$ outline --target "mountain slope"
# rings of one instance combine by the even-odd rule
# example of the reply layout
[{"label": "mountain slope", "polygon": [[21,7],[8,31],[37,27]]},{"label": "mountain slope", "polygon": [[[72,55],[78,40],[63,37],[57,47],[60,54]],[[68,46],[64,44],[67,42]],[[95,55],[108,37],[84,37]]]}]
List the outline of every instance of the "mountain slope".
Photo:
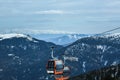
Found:
[{"label": "mountain slope", "polygon": [[99,70],[97,70],[87,73],[77,76],[71,78],[70,80],[120,80],[120,63],[119,65],[108,67],[103,68]]},{"label": "mountain slope", "polygon": [[47,76],[46,69],[45,69],[47,61],[50,57],[50,48],[51,46],[55,46],[56,50],[55,51],[61,48],[63,46],[56,45],[52,43],[50,43],[40,40],[38,40],[29,36],[21,34],[3,34],[5,35],[0,35],[0,80],[34,80],[45,80],[46,76]]},{"label": "mountain slope", "polygon": [[112,34],[108,35],[94,36],[83,38],[78,40],[72,44],[62,49],[61,49],[60,53],[64,53],[63,55],[66,62],[66,64],[70,66],[72,71],[71,75],[73,76],[76,75],[90,71],[97,69],[99,69],[106,66],[116,65],[120,63],[120,34]]}]

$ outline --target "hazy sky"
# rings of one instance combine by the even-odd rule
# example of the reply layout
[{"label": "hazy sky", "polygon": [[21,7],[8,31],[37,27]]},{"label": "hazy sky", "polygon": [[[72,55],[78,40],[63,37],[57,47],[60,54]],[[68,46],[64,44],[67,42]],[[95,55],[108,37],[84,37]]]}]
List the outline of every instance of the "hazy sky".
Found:
[{"label": "hazy sky", "polygon": [[[58,33],[70,32],[83,33],[98,33],[118,27],[120,27],[120,0],[0,0],[0,32],[14,31],[23,32],[27,32],[25,31],[32,32],[40,32]],[[119,32],[120,32],[120,30],[116,31]]]}]

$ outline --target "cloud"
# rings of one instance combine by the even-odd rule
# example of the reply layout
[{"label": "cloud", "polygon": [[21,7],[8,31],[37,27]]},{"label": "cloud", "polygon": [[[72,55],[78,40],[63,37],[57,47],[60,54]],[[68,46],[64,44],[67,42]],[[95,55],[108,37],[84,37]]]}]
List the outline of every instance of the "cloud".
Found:
[{"label": "cloud", "polygon": [[[44,14],[48,15],[51,14],[55,15],[56,14],[60,15],[63,14],[72,14],[74,13],[70,11],[56,10],[51,10],[37,11],[24,11],[16,9],[14,9],[14,8],[10,10],[8,14],[6,10],[6,13],[2,12],[4,13],[0,13],[0,14],[7,15],[12,15],[16,14],[21,15],[19,14],[24,15],[29,15],[40,14],[40,15]],[[8,9],[9,11],[9,8]]]},{"label": "cloud", "polygon": [[120,11],[117,9],[111,9],[113,10],[109,9],[98,9],[100,10],[94,9],[82,9],[80,10],[67,10],[69,11],[61,10],[51,10],[37,11],[32,12],[26,13],[28,12],[23,12],[25,15],[25,13],[28,14],[94,14],[105,13],[109,14],[107,13],[112,14],[120,13]]},{"label": "cloud", "polygon": [[60,10],[46,10],[44,11],[39,11],[33,12],[36,14],[66,14],[67,12]]},{"label": "cloud", "polygon": [[19,29],[13,29],[11,30],[7,30],[3,32],[6,33],[17,33],[30,34],[73,34],[74,33],[75,35],[76,32],[63,31],[59,30],[43,30],[29,29],[21,29],[23,30]]}]

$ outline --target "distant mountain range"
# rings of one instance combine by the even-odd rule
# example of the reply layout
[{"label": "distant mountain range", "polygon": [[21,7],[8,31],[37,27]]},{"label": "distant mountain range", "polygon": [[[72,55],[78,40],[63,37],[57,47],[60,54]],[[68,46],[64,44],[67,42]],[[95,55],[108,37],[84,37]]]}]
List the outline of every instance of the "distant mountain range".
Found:
[{"label": "distant mountain range", "polygon": [[34,35],[36,34],[31,34],[31,36],[35,37],[35,38],[49,42],[50,42],[60,45],[68,45],[72,43],[81,38],[87,37],[93,35],[91,34],[38,34]]}]

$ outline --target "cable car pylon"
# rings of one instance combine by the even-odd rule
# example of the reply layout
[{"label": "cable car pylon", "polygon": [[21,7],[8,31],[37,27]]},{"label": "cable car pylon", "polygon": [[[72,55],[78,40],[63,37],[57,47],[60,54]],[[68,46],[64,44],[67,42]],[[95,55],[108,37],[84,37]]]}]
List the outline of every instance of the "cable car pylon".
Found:
[{"label": "cable car pylon", "polygon": [[51,47],[52,52],[51,53],[51,59],[48,60],[46,68],[47,72],[47,73],[54,76],[55,80],[68,80],[69,78],[70,68],[66,66],[65,66],[64,62],[60,59],[54,57],[54,47]]},{"label": "cable car pylon", "polygon": [[54,47],[51,47],[52,51],[51,54],[51,58],[54,59]]}]

